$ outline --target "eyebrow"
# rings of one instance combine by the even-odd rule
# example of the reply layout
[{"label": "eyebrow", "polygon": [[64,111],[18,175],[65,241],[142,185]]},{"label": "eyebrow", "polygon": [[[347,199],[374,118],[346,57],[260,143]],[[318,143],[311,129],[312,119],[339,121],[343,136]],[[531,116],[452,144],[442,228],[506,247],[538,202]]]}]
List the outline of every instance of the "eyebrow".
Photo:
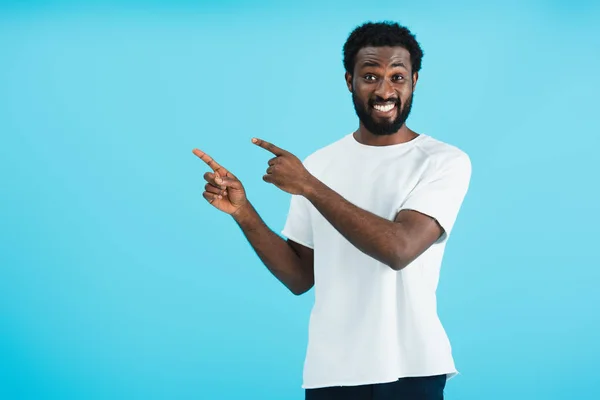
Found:
[{"label": "eyebrow", "polygon": [[379,63],[372,61],[366,61],[362,63],[362,67],[379,67],[380,65]]},{"label": "eyebrow", "polygon": [[[366,61],[362,63],[362,67],[378,67],[381,65],[377,62],[373,61]],[[406,65],[402,62],[396,62],[391,65],[392,68],[397,67],[401,67],[407,69]]]}]

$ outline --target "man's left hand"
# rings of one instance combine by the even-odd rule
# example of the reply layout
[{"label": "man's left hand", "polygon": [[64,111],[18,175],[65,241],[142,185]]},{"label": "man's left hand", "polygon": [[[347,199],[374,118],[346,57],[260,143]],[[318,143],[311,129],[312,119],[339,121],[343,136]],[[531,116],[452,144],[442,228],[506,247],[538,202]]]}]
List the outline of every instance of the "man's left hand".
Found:
[{"label": "man's left hand", "polygon": [[277,156],[268,161],[269,166],[263,178],[264,182],[272,183],[280,189],[288,193],[298,195],[305,195],[317,179],[308,172],[308,171],[297,157],[289,152],[261,139],[253,138],[251,142]]}]

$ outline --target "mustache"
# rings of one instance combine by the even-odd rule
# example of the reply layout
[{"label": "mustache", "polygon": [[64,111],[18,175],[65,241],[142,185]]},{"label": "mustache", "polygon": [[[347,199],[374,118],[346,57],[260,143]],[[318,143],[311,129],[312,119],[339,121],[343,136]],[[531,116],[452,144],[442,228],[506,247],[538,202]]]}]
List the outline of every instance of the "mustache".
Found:
[{"label": "mustache", "polygon": [[380,103],[378,104],[385,103],[394,103],[399,107],[401,104],[401,100],[397,97],[392,97],[385,99],[379,96],[375,96],[375,97],[370,99],[368,103],[370,107],[373,107],[375,104]]}]

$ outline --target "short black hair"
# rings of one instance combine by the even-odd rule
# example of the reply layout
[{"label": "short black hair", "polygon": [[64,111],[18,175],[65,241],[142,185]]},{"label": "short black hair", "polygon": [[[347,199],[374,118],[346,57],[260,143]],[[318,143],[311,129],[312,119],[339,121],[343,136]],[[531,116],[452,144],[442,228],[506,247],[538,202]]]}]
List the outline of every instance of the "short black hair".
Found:
[{"label": "short black hair", "polygon": [[423,52],[415,36],[411,33],[409,29],[397,23],[388,21],[381,22],[367,22],[357,27],[352,31],[343,47],[343,62],[346,72],[352,75],[354,70],[356,54],[364,47],[370,47],[399,46],[404,48],[410,53],[412,73],[417,72],[421,69],[421,65]]}]

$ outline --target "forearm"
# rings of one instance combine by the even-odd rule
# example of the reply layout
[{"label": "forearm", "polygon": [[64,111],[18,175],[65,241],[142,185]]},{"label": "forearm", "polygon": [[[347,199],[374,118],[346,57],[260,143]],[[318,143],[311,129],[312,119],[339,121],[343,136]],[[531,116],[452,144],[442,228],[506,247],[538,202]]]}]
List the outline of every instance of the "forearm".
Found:
[{"label": "forearm", "polygon": [[252,247],[261,260],[271,273],[287,287],[291,291],[295,294],[299,294],[303,293],[312,287],[312,278],[308,271],[303,267],[302,260],[284,239],[279,236],[267,226],[249,201],[232,216],[243,232]]},{"label": "forearm", "polygon": [[305,193],[306,197],[333,227],[358,249],[366,254],[396,270],[403,268],[406,263],[402,255],[402,250],[406,240],[399,224],[380,217],[370,212],[355,206],[323,183],[315,179],[309,190]]}]

